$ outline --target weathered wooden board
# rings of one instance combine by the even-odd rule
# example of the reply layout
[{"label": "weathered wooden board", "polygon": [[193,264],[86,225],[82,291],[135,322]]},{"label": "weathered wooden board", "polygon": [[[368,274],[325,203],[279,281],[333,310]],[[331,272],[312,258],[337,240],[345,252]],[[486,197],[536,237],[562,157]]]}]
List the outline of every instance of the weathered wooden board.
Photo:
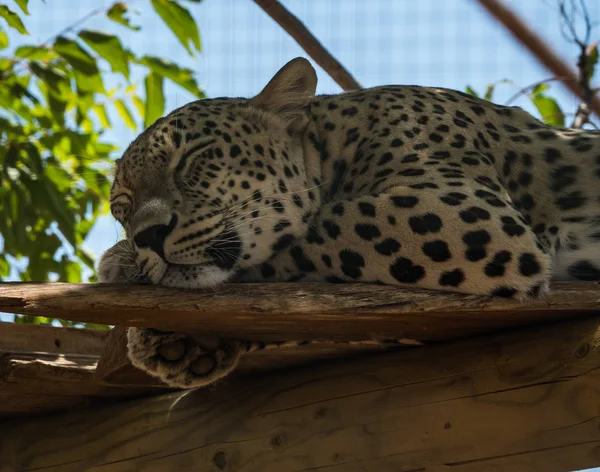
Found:
[{"label": "weathered wooden board", "polygon": [[0,323],[0,352],[38,352],[64,354],[76,354],[99,355],[103,352],[106,339],[109,334],[109,330],[99,330],[57,327],[41,325],[6,323]]},{"label": "weathered wooden board", "polygon": [[579,470],[600,465],[600,318],[596,317],[426,347],[333,363],[322,363],[284,372],[226,379],[214,388],[172,393],[138,401],[0,427],[0,470],[6,472],[43,470],[47,472],[203,471],[268,472],[332,471],[339,472],[376,472],[441,471],[480,472],[493,471],[546,472]]},{"label": "weathered wooden board", "polygon": [[[232,376],[246,375],[250,373],[254,374],[264,371],[274,371],[294,368],[315,362],[320,362],[328,360],[352,359],[361,356],[385,351],[386,348],[369,345],[354,345],[317,343],[292,349],[282,349],[255,351],[244,355]],[[128,359],[127,350],[126,327],[115,327],[107,338],[104,350],[98,362],[96,372],[97,380],[113,385],[143,386],[164,385],[161,381],[134,367]],[[415,346],[406,345],[394,349],[404,349]]]},{"label": "weathered wooden board", "polygon": [[19,283],[0,284],[0,311],[57,317],[65,319],[128,326],[137,326],[184,332],[193,332],[245,339],[272,340],[320,339],[363,340],[370,337],[385,338],[402,337],[428,341],[454,339],[511,327],[560,319],[569,319],[600,311],[600,284],[590,283],[558,283],[549,297],[524,303],[492,298],[364,284],[228,284],[215,291],[189,291],[142,285],[102,285]]},{"label": "weathered wooden board", "polygon": [[155,382],[143,385],[121,382],[117,385],[104,382],[95,375],[96,367],[109,332],[83,329],[57,328],[49,326],[23,325],[8,323],[0,323],[0,418],[38,414],[65,410],[84,405],[97,405],[111,400],[145,396],[152,393],[168,391]]}]

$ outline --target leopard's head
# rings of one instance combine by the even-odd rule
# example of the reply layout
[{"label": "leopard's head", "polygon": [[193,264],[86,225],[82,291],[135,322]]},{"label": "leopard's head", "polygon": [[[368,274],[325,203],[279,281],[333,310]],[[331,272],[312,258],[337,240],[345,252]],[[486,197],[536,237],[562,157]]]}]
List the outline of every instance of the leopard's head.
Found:
[{"label": "leopard's head", "polygon": [[308,60],[297,58],[285,65],[256,97],[250,99],[224,98],[200,100],[188,104],[159,119],[136,139],[117,162],[110,200],[112,214],[124,227],[127,238],[108,250],[101,259],[98,268],[100,282],[145,280],[155,284],[186,288],[211,287],[231,279],[236,273],[263,262],[307,231],[307,214],[317,198],[308,188],[304,156],[309,119],[308,107],[316,87],[316,74]]}]

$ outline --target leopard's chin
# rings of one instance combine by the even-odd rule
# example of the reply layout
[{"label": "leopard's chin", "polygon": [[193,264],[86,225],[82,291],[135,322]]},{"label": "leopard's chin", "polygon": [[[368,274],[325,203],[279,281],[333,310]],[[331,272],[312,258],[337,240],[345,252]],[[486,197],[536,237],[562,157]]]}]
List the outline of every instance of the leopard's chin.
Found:
[{"label": "leopard's chin", "polygon": [[232,279],[235,275],[235,271],[221,268],[212,264],[205,263],[196,265],[186,265],[168,264],[164,272],[160,278],[152,279],[152,284],[175,288],[194,289],[211,289],[223,284]]}]

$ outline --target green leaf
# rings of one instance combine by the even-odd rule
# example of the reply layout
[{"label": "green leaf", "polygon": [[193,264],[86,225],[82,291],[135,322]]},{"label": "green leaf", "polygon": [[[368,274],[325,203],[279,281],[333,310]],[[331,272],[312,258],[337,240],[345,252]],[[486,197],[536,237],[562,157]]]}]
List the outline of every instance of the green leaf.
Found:
[{"label": "green leaf", "polygon": [[56,53],[48,48],[41,46],[35,46],[25,45],[17,48],[14,53],[15,57],[24,58],[32,60],[41,61],[47,61],[56,57]]},{"label": "green leaf", "polygon": [[4,5],[0,5],[0,17],[3,17],[11,28],[16,29],[20,33],[24,35],[29,35],[29,34],[21,20],[20,17],[6,6]]},{"label": "green leaf", "polygon": [[1,281],[3,277],[7,277],[10,273],[10,266],[8,262],[4,256],[0,254],[0,279]]},{"label": "green leaf", "polygon": [[587,58],[588,83],[593,78],[595,72],[595,68],[598,62],[599,58],[598,45],[598,41],[588,45],[586,52]]},{"label": "green leaf", "polygon": [[466,89],[466,93],[479,98],[479,94],[473,89],[472,90],[471,86],[467,86]]},{"label": "green leaf", "polygon": [[52,323],[53,319],[45,317],[28,315],[16,315],[14,321],[15,323],[20,324],[33,324],[37,325],[50,324]]},{"label": "green leaf", "polygon": [[161,58],[150,56],[145,56],[136,62],[140,64],[144,65],[159,75],[166,77],[187,90],[199,98],[204,98],[204,94],[199,88],[193,76],[193,71],[189,69],[180,67],[176,64]]},{"label": "green leaf", "polygon": [[49,94],[54,96],[59,99],[65,101],[72,95],[71,85],[67,76],[59,69],[48,67],[36,62],[31,62],[30,67],[31,71],[44,82],[47,84]]},{"label": "green leaf", "polygon": [[113,21],[122,25],[132,30],[136,31],[140,30],[140,27],[131,25],[130,20],[126,16],[128,9],[127,5],[122,2],[116,2],[107,12],[107,17]]},{"label": "green leaf", "polygon": [[83,93],[87,92],[96,93],[105,93],[104,86],[95,59],[82,48],[76,41],[68,39],[64,37],[58,37],[54,44],[54,48],[58,53],[73,69],[78,90]]},{"label": "green leaf", "polygon": [[2,50],[8,47],[9,45],[9,41],[8,37],[5,32],[1,31],[0,32],[0,50]]},{"label": "green leaf", "polygon": [[546,83],[540,83],[542,84],[537,84],[534,88],[531,93],[533,96],[542,94],[544,92],[550,88],[550,85]]},{"label": "green leaf", "polygon": [[151,71],[145,79],[146,99],[146,105],[144,115],[144,127],[148,127],[164,114],[164,102],[163,77]]},{"label": "green leaf", "polygon": [[81,267],[76,261],[70,261],[66,260],[68,261],[63,262],[64,272],[64,276],[62,281],[72,283],[79,283],[82,281],[81,274]]},{"label": "green leaf", "polygon": [[484,95],[484,99],[488,101],[491,101],[493,97],[493,93],[495,88],[495,84],[491,84],[487,86],[486,91]]},{"label": "green leaf", "polygon": [[565,123],[565,117],[557,102],[551,98],[540,94],[532,97],[532,101],[538,110],[544,122],[554,126],[564,127]]},{"label": "green leaf", "polygon": [[122,99],[117,99],[114,104],[117,111],[127,126],[131,129],[135,131],[137,128],[134,118],[129,109],[125,103]]},{"label": "green leaf", "polygon": [[113,72],[122,74],[129,80],[129,72],[128,53],[124,50],[120,41],[116,36],[97,31],[84,30],[79,33],[79,37],[93,50],[109,63]]},{"label": "green leaf", "polygon": [[28,6],[28,0],[15,0],[15,2],[21,9],[26,15],[29,15]]},{"label": "green leaf", "polygon": [[194,46],[197,51],[201,51],[201,46],[198,28],[196,23],[189,11],[174,1],[170,0],[152,0],[151,3],[157,13],[176,36],[192,57],[194,53],[190,47],[190,43]]},{"label": "green leaf", "polygon": [[136,95],[132,95],[132,100],[140,116],[143,118],[145,113],[145,106],[144,102],[141,98]]},{"label": "green leaf", "polygon": [[99,103],[97,103],[92,106],[92,108],[96,114],[100,122],[100,125],[104,128],[111,128],[111,124],[107,114],[106,109],[104,105]]}]

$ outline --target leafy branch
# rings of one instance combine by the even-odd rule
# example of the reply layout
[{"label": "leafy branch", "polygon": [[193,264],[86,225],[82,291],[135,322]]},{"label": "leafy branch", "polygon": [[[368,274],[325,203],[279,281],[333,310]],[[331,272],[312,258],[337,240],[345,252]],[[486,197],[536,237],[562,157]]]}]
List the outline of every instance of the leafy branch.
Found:
[{"label": "leafy branch", "polygon": [[[192,71],[164,58],[138,55],[124,47],[118,35],[84,28],[90,18],[103,15],[107,22],[114,22],[133,31],[142,31],[132,23],[133,12],[126,2],[119,1],[107,7],[96,8],[41,43],[10,48],[12,35],[29,36],[24,19],[29,15],[28,0],[14,0],[16,7],[0,6],[0,169],[0,280],[14,273],[23,281],[58,280],[77,283],[82,280],[82,266],[94,271],[94,259],[82,245],[98,216],[107,212],[110,181],[108,171],[116,145],[105,140],[104,131],[111,127],[110,108],[118,115],[125,125],[137,132],[150,124],[164,113],[164,83],[168,80],[199,98],[205,97]],[[199,31],[194,19],[181,0],[146,0],[190,55],[201,50]],[[119,85],[113,90],[106,89],[107,77],[119,78]],[[42,319],[18,318],[22,322],[48,322]],[[139,85],[132,77],[144,77]]]}]

